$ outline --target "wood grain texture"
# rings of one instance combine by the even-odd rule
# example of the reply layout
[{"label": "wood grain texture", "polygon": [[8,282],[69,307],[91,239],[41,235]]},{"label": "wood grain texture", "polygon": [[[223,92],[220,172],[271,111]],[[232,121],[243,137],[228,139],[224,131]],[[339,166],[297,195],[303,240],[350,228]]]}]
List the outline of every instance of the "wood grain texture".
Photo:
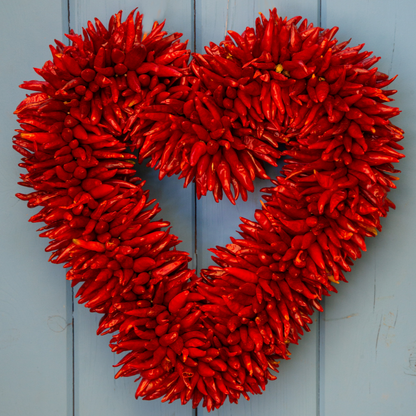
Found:
[{"label": "wood grain texture", "polygon": [[347,3],[327,1],[323,3],[323,25],[330,27],[335,25],[341,27],[336,37],[341,41],[352,37],[351,45],[366,43],[365,48],[382,57],[378,64],[379,70],[393,76],[398,73],[399,77],[389,88],[398,90],[393,104],[402,108],[402,114],[391,121],[405,130],[404,151],[406,157],[398,166],[404,173],[390,197],[397,206],[383,222],[383,232],[374,239],[368,240],[368,250],[348,274],[349,285],[340,285],[339,294],[327,300],[323,324],[324,350],[322,360],[325,364],[322,381],[322,415],[348,416],[352,414],[363,415],[368,414],[385,416],[394,414],[407,415],[413,414],[416,402],[414,393],[416,370],[416,334],[414,293],[416,289],[414,263],[416,223],[413,204],[416,196],[414,184],[416,147],[413,138],[415,134],[414,105],[416,86],[413,70],[416,63],[413,40],[409,35],[416,13],[415,3],[409,0],[392,3],[387,1],[362,1],[354,0]]},{"label": "wood grain texture", "polygon": [[[61,3],[53,0],[42,0],[32,2],[20,1],[3,2],[0,18],[0,48],[2,52],[0,63],[1,80],[0,85],[1,100],[0,105],[0,209],[1,223],[0,244],[1,248],[0,299],[0,412],[1,416],[30,415],[64,415],[72,412],[72,393],[71,310],[67,308],[67,286],[63,270],[47,263],[49,256],[44,251],[47,242],[39,239],[35,230],[40,226],[26,222],[37,211],[28,209],[25,203],[14,196],[16,192],[26,193],[27,189],[17,185],[22,169],[18,168],[20,157],[12,148],[12,136],[18,126],[13,111],[21,100],[25,98],[26,91],[17,88],[23,81],[37,78],[32,67],[41,67],[50,55],[48,46],[54,38],[60,38],[63,32]],[[50,16],[45,15],[44,10],[49,10]]]},{"label": "wood grain texture", "polygon": [[[317,402],[317,374],[318,336],[317,325],[311,325],[311,332],[306,334],[297,346],[291,346],[292,360],[281,363],[280,373],[277,380],[270,382],[262,396],[254,396],[248,403],[242,396],[238,405],[226,403],[219,411],[214,411],[213,415],[270,415],[281,414],[287,416],[311,416],[316,414]],[[277,6],[278,15],[291,17],[301,15],[317,25],[318,11],[317,2],[313,0],[303,1],[282,1],[277,4],[270,1],[196,0],[196,38],[197,52],[204,53],[203,47],[211,42],[219,43],[224,37],[226,30],[233,30],[240,33],[248,26],[253,26],[259,12],[268,16],[268,10]],[[229,237],[240,237],[236,232],[239,222],[239,216],[253,220],[255,210],[260,208],[261,188],[269,186],[270,182],[255,179],[255,192],[248,195],[248,202],[243,202],[240,198],[234,206],[225,198],[217,205],[211,195],[201,198],[197,205],[197,248],[199,269],[207,267],[213,263],[208,249],[217,245],[224,246],[230,242]],[[267,167],[269,177],[277,177],[281,168]],[[294,390],[301,393],[301,399],[295,399]],[[203,415],[207,415],[206,410],[201,408],[197,410]]]},{"label": "wood grain texture", "polygon": [[[153,414],[163,416],[179,414],[191,416],[191,406],[182,407],[177,400],[174,404],[162,403],[158,400],[152,401],[135,400],[134,396],[138,383],[134,382],[134,377],[114,380],[114,376],[119,369],[111,367],[123,357],[114,355],[108,346],[111,336],[97,337],[96,332],[101,315],[92,314],[83,306],[76,303],[74,316],[75,415],[90,415],[111,416],[122,412],[124,416],[143,414]],[[90,1],[70,0],[70,27],[78,34],[89,20],[93,21],[97,16],[106,26],[111,15],[123,10],[124,20],[130,11],[137,7],[144,16],[144,31],[149,31],[155,19],[160,22],[167,18],[165,29],[168,33],[177,32],[184,33],[183,40],[191,39],[193,10],[191,1],[180,1],[158,0],[139,4],[130,0],[114,2],[97,0]],[[194,204],[193,187],[183,190],[183,180],[178,181],[177,176],[158,181],[158,173],[143,165],[138,167],[138,176],[147,181],[145,187],[150,190],[150,199],[156,198],[162,210],[155,218],[170,221],[172,225],[172,233],[177,235],[182,242],[179,248],[194,253],[194,225],[193,214]]]}]

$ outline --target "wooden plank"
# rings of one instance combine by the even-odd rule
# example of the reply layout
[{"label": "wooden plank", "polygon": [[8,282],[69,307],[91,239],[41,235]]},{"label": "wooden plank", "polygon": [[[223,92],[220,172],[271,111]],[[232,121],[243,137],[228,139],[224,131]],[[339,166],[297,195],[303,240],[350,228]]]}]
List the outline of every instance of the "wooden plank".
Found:
[{"label": "wooden plank", "polygon": [[414,107],[416,84],[413,69],[416,63],[414,54],[408,52],[414,50],[413,39],[409,35],[408,28],[413,26],[416,13],[415,3],[411,0],[392,3],[387,1],[367,2],[354,0],[349,2],[333,1],[323,3],[323,25],[330,27],[335,25],[341,27],[336,37],[341,41],[352,38],[351,46],[365,42],[367,50],[371,50],[383,59],[377,64],[379,70],[392,76],[398,73],[400,77],[389,87],[399,91],[393,104],[402,108],[403,113],[391,121],[406,131],[408,140],[404,140],[406,158],[401,162],[399,168],[403,171],[397,189],[391,193],[391,198],[397,207],[383,222],[383,232],[376,238],[368,242],[368,252],[364,254],[347,277],[351,284],[339,286],[339,293],[326,301],[325,319],[322,324],[324,331],[324,351],[321,359],[324,363],[322,382],[322,400],[321,415],[337,415],[366,414],[386,416],[393,414],[413,414],[415,405],[414,386],[416,348],[414,315],[415,311],[413,295],[416,289],[414,277],[414,238],[416,227],[413,202],[416,196],[414,184],[415,170],[414,163],[416,144],[408,139],[415,134]]},{"label": "wooden plank", "polygon": [[[277,412],[286,416],[315,415],[317,388],[317,369],[318,333],[316,325],[312,325],[311,332],[306,334],[298,346],[291,347],[292,357],[290,361],[281,363],[281,370],[276,381],[270,382],[262,396],[255,396],[248,402],[241,398],[238,405],[225,404],[220,410],[213,413],[223,415],[273,415]],[[207,249],[218,245],[223,246],[230,242],[229,237],[239,237],[235,231],[238,227],[240,216],[253,220],[255,209],[259,208],[261,196],[260,188],[269,186],[270,182],[255,180],[255,193],[250,194],[247,202],[238,201],[234,207],[226,198],[217,205],[211,195],[202,198],[197,205],[197,241],[198,265],[200,269],[213,264]],[[268,17],[268,10],[275,6],[270,1],[244,1],[234,2],[219,0],[197,0],[196,17],[196,38],[197,52],[203,53],[203,46],[208,45],[210,41],[218,43],[223,39],[227,29],[241,33],[248,25],[252,27],[260,11]],[[316,25],[318,14],[317,3],[313,1],[303,1],[300,8],[300,2],[281,1],[278,8],[278,15],[291,17],[301,14]],[[268,172],[270,177],[275,177],[281,169],[269,167]],[[197,412],[206,415],[206,409],[200,408]]]},{"label": "wooden plank", "polygon": [[53,0],[40,0],[36,2],[16,1],[2,3],[2,12],[0,16],[0,48],[2,52],[0,92],[2,99],[0,103],[0,122],[2,139],[0,143],[0,187],[1,191],[0,206],[1,239],[0,310],[0,365],[2,375],[0,381],[0,415],[33,415],[72,414],[72,350],[71,300],[67,301],[67,294],[72,292],[66,283],[64,269],[48,263],[49,255],[43,251],[48,241],[40,240],[35,230],[39,228],[39,224],[31,224],[26,221],[38,210],[29,210],[25,203],[16,199],[15,192],[26,193],[30,190],[17,185],[20,173],[27,172],[17,167],[21,157],[12,148],[12,137],[17,126],[13,112],[28,91],[17,88],[23,81],[39,78],[31,67],[41,67],[45,61],[50,59],[49,44],[56,38],[61,38],[63,32],[61,3]]},{"label": "wooden plank", "polygon": [[[173,404],[161,403],[160,400],[152,401],[135,400],[134,396],[138,383],[134,383],[134,378],[113,380],[118,369],[111,367],[122,358],[112,353],[108,346],[111,336],[97,337],[95,333],[101,315],[91,314],[85,308],[77,304],[75,310],[75,415],[90,415],[97,414],[108,416],[121,413],[126,416],[140,414],[155,414],[163,416],[178,414],[191,415],[191,406],[182,407],[177,401]],[[142,165],[138,169],[138,175],[147,182],[145,187],[150,189],[150,198],[156,198],[163,210],[156,218],[170,221],[173,227],[171,231],[183,241],[179,248],[194,253],[194,223],[193,218],[194,200],[192,187],[182,189],[183,181],[178,181],[176,177],[164,178],[163,182],[159,182],[158,173]],[[169,32],[184,32],[184,39],[191,39],[193,10],[191,2],[187,1],[170,2],[166,0],[159,0],[140,4],[139,12],[144,14],[144,30],[149,31],[155,20],[161,21],[167,18],[165,29]],[[111,15],[122,9],[124,18],[138,3],[131,1],[119,1],[116,6],[110,1],[103,2],[99,0],[90,1],[70,0],[70,18],[71,26],[77,34],[87,22],[97,17],[106,25]]]}]

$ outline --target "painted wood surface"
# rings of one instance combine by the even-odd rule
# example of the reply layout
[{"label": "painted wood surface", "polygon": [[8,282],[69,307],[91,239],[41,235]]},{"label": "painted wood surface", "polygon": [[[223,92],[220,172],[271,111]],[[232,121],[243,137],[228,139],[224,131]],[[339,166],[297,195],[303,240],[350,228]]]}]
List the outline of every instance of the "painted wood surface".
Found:
[{"label": "painted wood surface", "polygon": [[[22,81],[36,78],[33,67],[41,67],[50,55],[48,46],[54,38],[62,38],[64,32],[61,3],[53,0],[40,0],[36,2],[1,2],[0,29],[1,48],[0,71],[2,80],[0,84],[0,135],[0,230],[1,245],[0,274],[0,410],[1,416],[28,415],[64,415],[72,413],[72,333],[71,318],[72,300],[67,295],[68,286],[65,281],[65,274],[62,268],[57,268],[47,262],[49,255],[44,252],[44,245],[35,231],[39,226],[27,223],[28,218],[36,213],[28,210],[25,203],[16,199],[15,193],[24,191],[17,183],[19,175],[23,170],[17,167],[21,157],[12,149],[12,137],[17,126],[13,112],[19,102],[25,98],[25,92],[17,87]],[[45,10],[49,10],[50,15],[45,15]]]},{"label": "painted wood surface", "polygon": [[[190,405],[183,407],[177,402],[170,404],[153,401],[135,400],[134,395],[138,384],[133,382],[133,378],[113,380],[118,368],[111,367],[122,357],[112,353],[108,346],[111,335],[97,337],[95,333],[100,319],[99,315],[90,313],[83,305],[75,304],[74,325],[75,415],[94,415],[109,416],[121,413],[125,416],[151,414],[163,416],[169,416],[177,414],[191,415],[192,411]],[[149,31],[155,20],[160,22],[166,19],[165,30],[170,33],[179,32],[184,34],[183,39],[192,39],[192,29],[193,9],[190,2],[180,1],[157,0],[140,4],[131,0],[118,1],[116,5],[111,1],[92,0],[86,1],[75,0],[70,2],[70,27],[78,34],[88,21],[98,17],[106,25],[111,15],[121,10],[125,11],[124,19],[133,8],[140,6],[140,13],[144,14],[144,31]],[[172,222],[172,232],[182,240],[181,249],[194,253],[194,237],[195,233],[193,217],[194,203],[193,188],[183,189],[182,181],[178,181],[177,177],[165,178],[163,185],[158,179],[158,173],[141,165],[138,169],[140,177],[147,181],[145,188],[150,189],[150,198],[156,198],[163,211],[156,217]]]},{"label": "painted wood surface", "polygon": [[416,282],[414,269],[416,224],[414,203],[416,195],[415,186],[415,112],[412,104],[415,100],[416,84],[412,69],[416,63],[413,42],[409,35],[416,13],[415,3],[410,1],[366,1],[353,0],[348,2],[324,2],[322,24],[326,26],[340,26],[337,38],[341,41],[351,38],[353,45],[366,42],[366,48],[382,58],[378,64],[379,70],[392,76],[400,74],[391,87],[399,91],[394,97],[403,113],[392,121],[406,131],[404,142],[406,158],[400,163],[401,179],[397,184],[398,189],[391,192],[391,198],[397,207],[383,222],[383,232],[369,241],[368,251],[357,263],[347,278],[350,283],[339,288],[339,294],[327,300],[322,324],[321,379],[321,406],[326,415],[409,415],[415,413],[416,339],[416,305],[414,301]]},{"label": "painted wood surface", "polygon": [[[220,42],[228,29],[239,31],[252,24],[260,11],[267,15],[269,8],[276,7],[281,16],[301,15],[324,27],[339,26],[338,40],[342,41],[351,37],[353,45],[365,42],[367,49],[382,57],[378,68],[389,75],[400,74],[392,87],[399,90],[395,102],[404,112],[393,121],[406,131],[405,158],[399,166],[404,172],[391,198],[398,206],[383,223],[383,233],[368,243],[368,251],[348,275],[349,285],[340,284],[339,293],[325,300],[325,313],[315,317],[311,332],[305,335],[299,345],[291,347],[292,359],[282,363],[278,379],[268,385],[264,394],[235,405],[226,404],[213,414],[250,416],[279,414],[289,416],[406,415],[414,414],[416,370],[415,277],[414,266],[416,225],[414,203],[416,198],[414,161],[416,157],[414,106],[416,87],[413,71],[416,61],[411,31],[416,9],[413,0],[386,1],[296,0],[275,2],[263,0],[156,0],[149,2],[87,0],[39,1],[20,0],[2,3],[0,37],[2,56],[1,60],[0,189],[1,242],[0,305],[0,410],[1,416],[40,415],[94,416],[127,415],[193,415],[190,406],[134,400],[136,385],[132,379],[114,380],[116,357],[108,347],[109,337],[96,337],[99,316],[74,303],[72,291],[65,282],[64,269],[47,263],[46,243],[37,237],[33,226],[25,221],[33,214],[13,194],[22,191],[16,184],[20,171],[18,154],[11,149],[11,138],[17,125],[12,112],[25,95],[17,87],[22,81],[36,78],[31,67],[42,65],[50,56],[48,46],[55,38],[62,39],[69,26],[77,32],[96,16],[106,23],[111,15],[121,9],[127,13],[136,6],[145,16],[145,29],[149,29],[153,21],[167,19],[166,30],[182,32],[199,53],[209,41]],[[157,173],[141,166],[138,172],[162,207],[160,217],[173,223],[172,231],[183,240],[181,247],[194,255],[193,267],[200,269],[212,264],[207,248],[228,244],[230,235],[236,236],[240,216],[252,219],[261,197],[260,187],[269,185],[261,181],[256,181],[256,190],[246,203],[239,201],[234,207],[226,199],[216,205],[209,195],[196,203],[193,188],[182,190],[182,182],[170,177],[159,183]],[[268,168],[269,176],[278,175],[280,168]],[[200,407],[197,414],[207,414]]]},{"label": "painted wood surface", "polygon": [[[317,325],[311,325],[311,332],[306,334],[298,346],[291,347],[292,359],[281,363],[280,373],[277,380],[270,382],[263,394],[252,398],[249,402],[242,399],[238,405],[226,403],[219,411],[214,411],[213,414],[232,416],[237,414],[246,416],[260,414],[267,416],[276,414],[276,409],[286,416],[313,415],[317,407],[318,372],[317,374],[318,338]],[[240,198],[234,207],[226,198],[217,205],[212,197],[199,200],[197,207],[198,267],[205,268],[213,263],[208,248],[230,243],[230,236],[240,238],[236,232],[240,223],[239,216],[253,220],[255,209],[261,208],[261,188],[267,186],[271,182],[255,179],[255,193],[248,194],[248,202],[243,202]],[[253,27],[259,11],[268,16],[268,10],[274,6],[271,1],[222,1],[198,0],[196,19],[196,38],[197,52],[203,53],[203,46],[209,44],[210,41],[218,43],[222,41],[227,30],[233,30],[241,33],[248,26]],[[283,16],[292,16],[301,14],[310,21],[317,25],[318,13],[316,0],[302,1],[302,12],[299,12],[301,1],[286,1],[280,2],[278,13]],[[302,392],[302,400],[293,400],[292,386]],[[268,167],[269,177],[276,177],[282,168]],[[200,409],[201,414],[207,415],[206,409]]]}]

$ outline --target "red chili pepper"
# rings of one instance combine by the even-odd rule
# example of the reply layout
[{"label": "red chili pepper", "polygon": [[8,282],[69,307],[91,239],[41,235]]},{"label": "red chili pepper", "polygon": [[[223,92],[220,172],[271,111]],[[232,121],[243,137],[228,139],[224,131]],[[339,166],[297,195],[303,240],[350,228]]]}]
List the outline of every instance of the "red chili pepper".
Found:
[{"label": "red chili pepper", "polygon": [[325,263],[322,256],[322,252],[319,245],[317,243],[313,243],[308,249],[308,252],[315,263],[320,269],[325,270]]},{"label": "red chili pepper", "polygon": [[76,245],[91,251],[104,252],[106,247],[102,244],[98,242],[90,241],[86,241],[79,239],[73,239],[72,242]]},{"label": "red chili pepper", "polygon": [[329,93],[330,89],[329,83],[323,80],[320,80],[316,86],[316,94],[319,102],[321,102],[321,103],[325,101]]},{"label": "red chili pepper", "polygon": [[232,275],[244,281],[244,282],[253,283],[257,283],[258,281],[258,276],[250,271],[234,267],[229,267],[224,269]]}]

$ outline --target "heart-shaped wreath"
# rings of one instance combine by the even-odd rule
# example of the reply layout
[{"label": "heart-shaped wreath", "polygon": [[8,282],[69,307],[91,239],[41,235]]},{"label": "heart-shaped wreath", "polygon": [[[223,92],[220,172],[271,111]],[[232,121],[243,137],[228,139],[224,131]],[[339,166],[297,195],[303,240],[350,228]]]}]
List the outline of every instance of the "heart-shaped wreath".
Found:
[{"label": "heart-shaped wreath", "polygon": [[[51,48],[53,59],[36,71],[45,81],[27,81],[20,87],[34,91],[16,109],[21,127],[14,139],[14,148],[23,155],[21,185],[35,189],[33,193],[16,195],[31,207],[44,207],[29,221],[45,223],[40,236],[49,238],[50,262],[64,263],[73,286],[81,284],[77,294],[91,311],[103,314],[97,333],[114,333],[110,346],[116,353],[129,352],[120,360],[117,376],[137,376],[141,378],[136,398],[193,401],[194,408],[202,401],[209,410],[220,407],[226,398],[235,403],[241,395],[261,393],[281,359],[288,359],[288,344],[296,343],[311,322],[313,308],[323,311],[319,301],[331,291],[366,247],[364,240],[381,230],[380,220],[394,204],[386,197],[390,188],[395,188],[392,163],[399,161],[403,131],[388,121],[400,111],[386,104],[395,90],[381,90],[394,80],[372,67],[379,59],[359,46],[351,47],[334,39],[337,28],[323,30],[298,17],[283,20],[273,9],[268,20],[263,15],[241,34],[232,31],[219,46],[211,43],[204,54],[195,54],[188,66],[190,54],[178,33],[168,35],[157,22],[148,35],[142,35],[142,15],[133,11],[123,23],[120,12],[111,18],[107,28],[97,18],[95,27],[90,21],[82,36],[70,33],[71,47],[57,41]],[[272,180],[272,185],[263,189],[265,202],[255,213],[256,221],[242,220],[240,238],[225,246],[212,249],[217,266],[202,270],[200,278],[188,268],[189,254],[175,249],[179,239],[170,233],[169,222],[151,220],[161,209],[148,197],[134,171],[135,154],[126,152],[126,148],[137,149],[139,162],[150,157],[149,166],[159,170],[160,179],[177,173],[186,186],[194,180],[198,198],[211,190],[217,203],[224,193],[232,203],[254,189],[254,178],[269,179],[261,162],[276,165],[281,154],[287,156],[281,177]]]}]

